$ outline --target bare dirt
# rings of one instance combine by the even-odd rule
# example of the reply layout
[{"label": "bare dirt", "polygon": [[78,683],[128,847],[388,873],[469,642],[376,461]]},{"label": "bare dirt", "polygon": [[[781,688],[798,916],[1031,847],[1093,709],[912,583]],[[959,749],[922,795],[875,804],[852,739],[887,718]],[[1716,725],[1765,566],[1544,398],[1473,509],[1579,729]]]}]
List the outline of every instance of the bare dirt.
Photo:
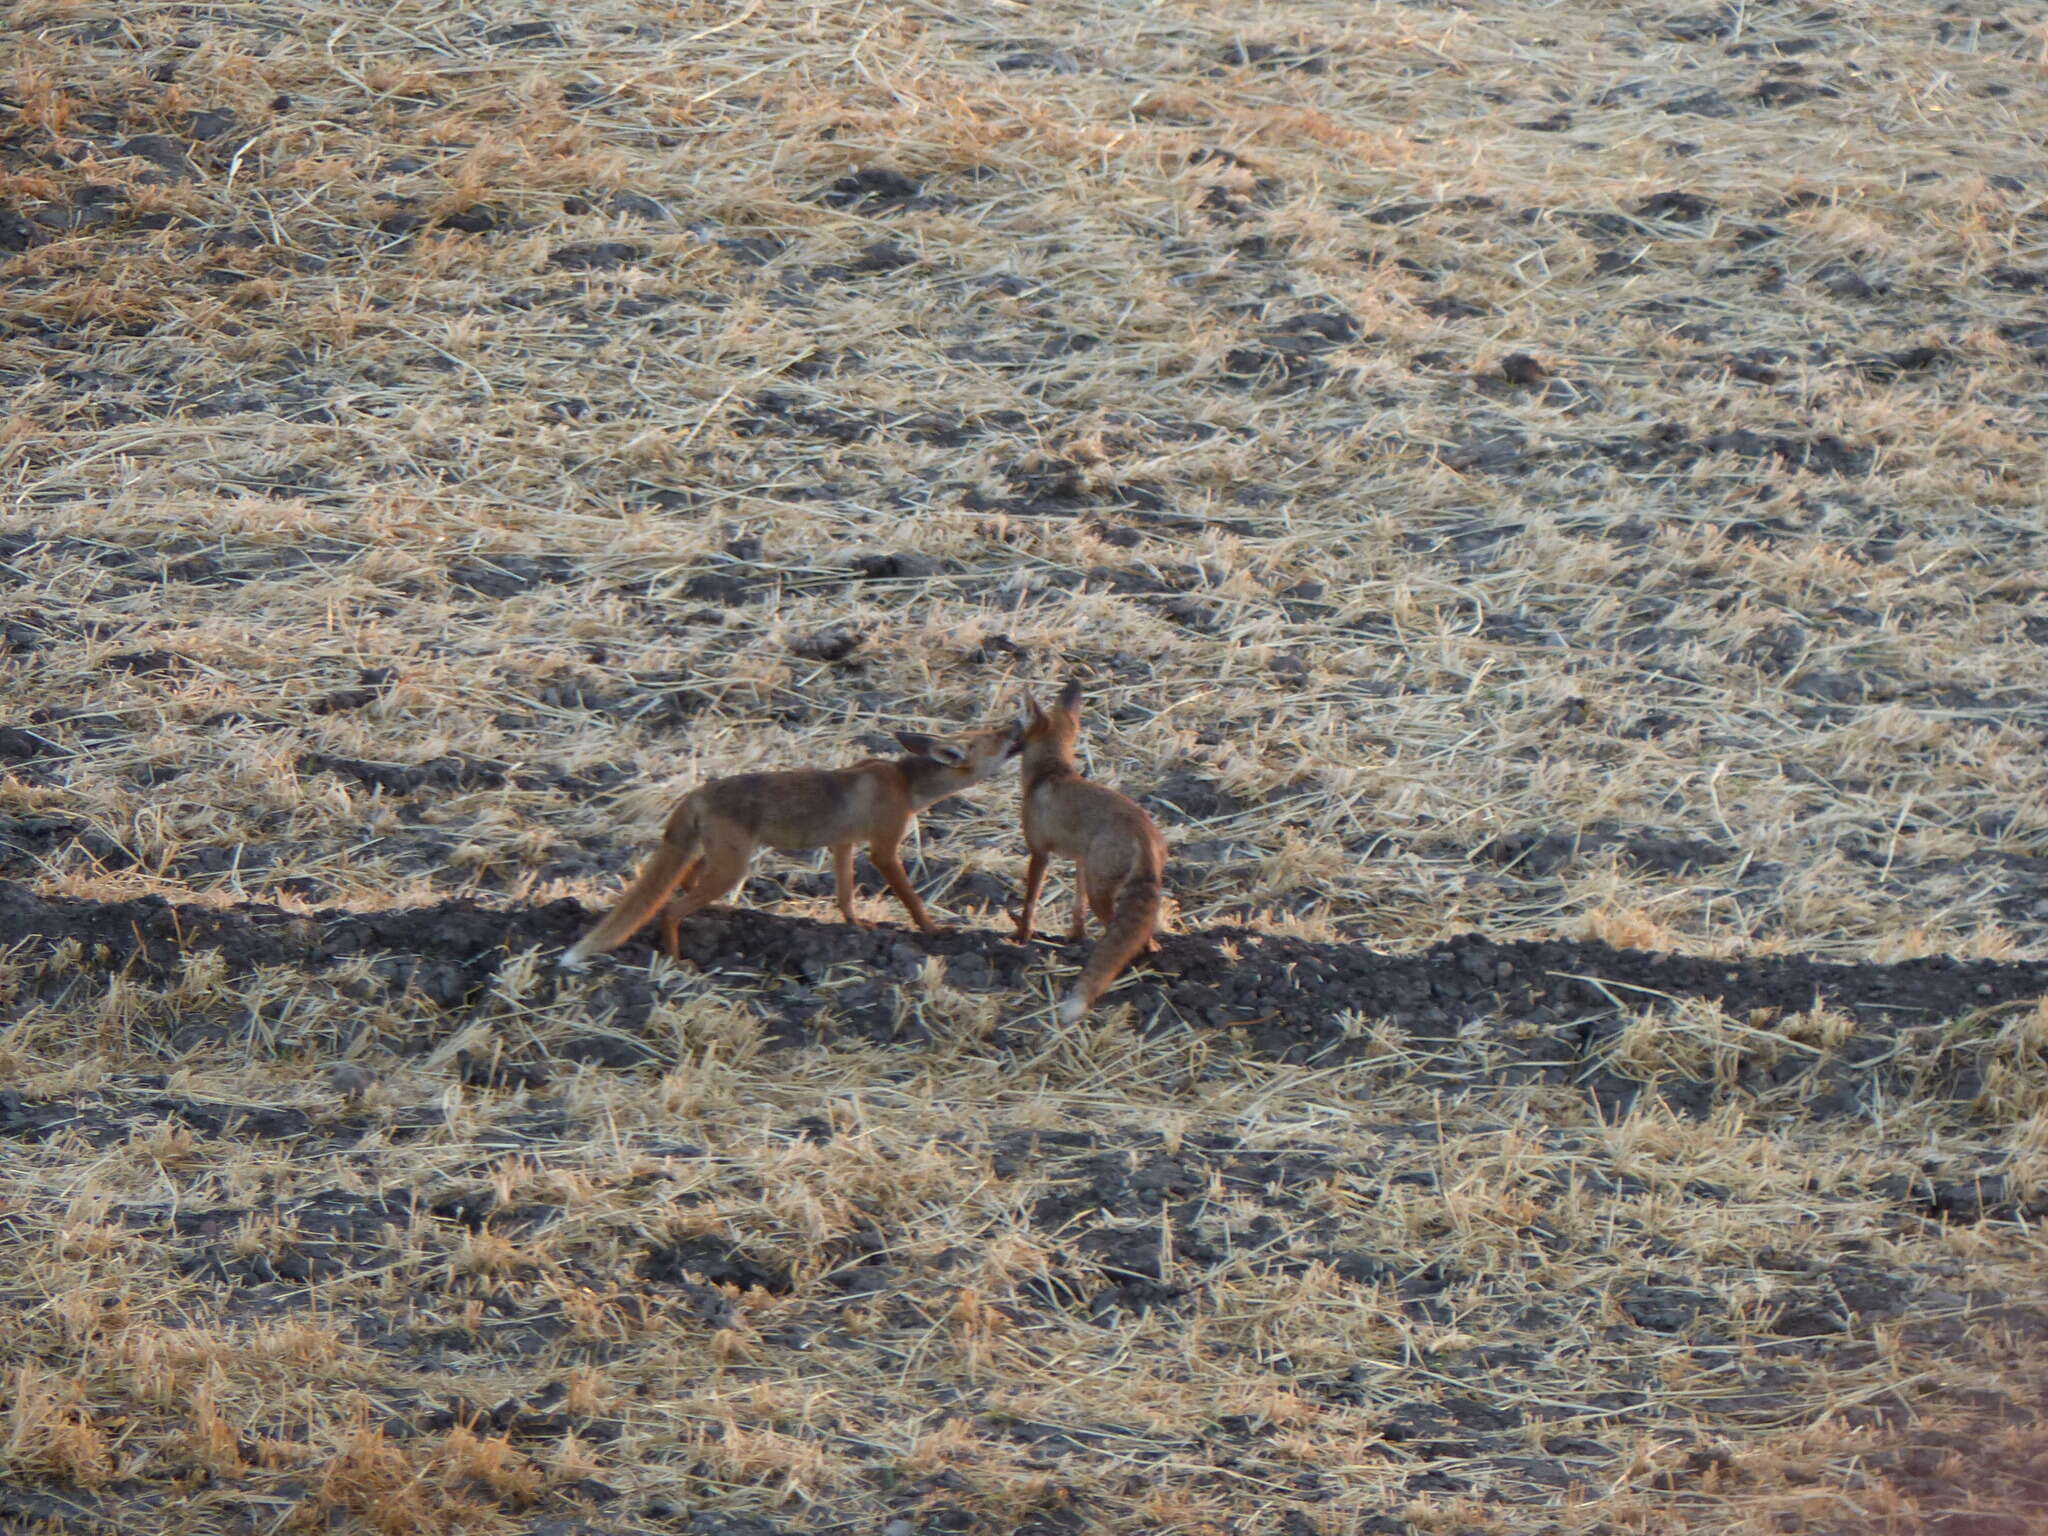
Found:
[{"label": "bare dirt", "polygon": [[[2025,1536],[2048,1506],[2048,593],[2041,580],[2048,354],[2047,32],[2022,10],[1984,3],[1096,5],[193,5],[24,2],[0,26],[0,1301],[0,1530],[546,1533],[1863,1533]],[[635,946],[573,978],[550,963],[616,893],[676,793],[709,774],[856,757],[1082,676],[1091,769],[1146,803],[1169,836],[1174,929],[1091,1021],[1062,1030],[1046,1011],[1081,951],[1004,937],[1022,863],[1008,782],[934,809],[907,860],[950,933],[911,934],[863,865],[868,931],[833,923],[823,861],[764,857],[737,908],[692,921],[677,964]]]}]

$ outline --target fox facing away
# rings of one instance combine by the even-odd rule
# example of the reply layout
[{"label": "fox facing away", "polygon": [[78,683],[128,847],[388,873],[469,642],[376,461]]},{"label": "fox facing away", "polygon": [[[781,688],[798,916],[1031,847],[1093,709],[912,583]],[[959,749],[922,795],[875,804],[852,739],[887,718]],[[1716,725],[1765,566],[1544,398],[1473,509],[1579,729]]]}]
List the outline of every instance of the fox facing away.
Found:
[{"label": "fox facing away", "polygon": [[681,892],[660,913],[660,940],[666,953],[677,954],[681,920],[726,896],[740,884],[755,853],[764,846],[786,851],[828,846],[833,849],[838,905],[847,922],[866,927],[853,911],[855,845],[866,842],[873,863],[922,931],[938,931],[897,857],[900,842],[919,810],[992,777],[1021,749],[1023,726],[1007,723],[946,743],[915,733],[896,733],[907,754],[898,759],[870,758],[842,769],[743,774],[707,782],[686,795],[670,814],[658,846],[613,910],[561,957],[561,967],[573,970],[631,937],[680,886]]},{"label": "fox facing away", "polygon": [[1157,947],[1154,935],[1161,908],[1165,844],[1148,814],[1126,795],[1082,777],[1075,764],[1074,745],[1079,733],[1081,686],[1069,681],[1052,710],[1043,710],[1026,694],[1020,702],[1022,824],[1029,855],[1023,910],[1017,921],[1017,938],[1028,943],[1033,935],[1036,908],[1048,862],[1054,854],[1074,860],[1076,890],[1069,939],[1081,938],[1091,909],[1105,932],[1058,1011],[1063,1023],[1079,1021],[1132,959]]}]

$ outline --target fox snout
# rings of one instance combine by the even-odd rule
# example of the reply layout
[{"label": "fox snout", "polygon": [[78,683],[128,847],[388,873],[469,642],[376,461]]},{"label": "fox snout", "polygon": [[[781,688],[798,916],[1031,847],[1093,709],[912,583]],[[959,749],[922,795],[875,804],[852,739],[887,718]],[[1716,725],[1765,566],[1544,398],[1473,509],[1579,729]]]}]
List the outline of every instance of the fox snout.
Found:
[{"label": "fox snout", "polygon": [[973,755],[986,774],[991,774],[1020,755],[1024,747],[1024,732],[1013,723],[979,732],[973,740]]}]

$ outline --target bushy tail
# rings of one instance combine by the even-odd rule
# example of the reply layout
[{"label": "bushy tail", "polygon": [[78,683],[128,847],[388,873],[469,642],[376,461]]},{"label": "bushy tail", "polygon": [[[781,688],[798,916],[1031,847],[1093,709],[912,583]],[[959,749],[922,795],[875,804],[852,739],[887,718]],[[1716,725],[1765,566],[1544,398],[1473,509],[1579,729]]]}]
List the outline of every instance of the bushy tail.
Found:
[{"label": "bushy tail", "polygon": [[1129,876],[1118,890],[1111,918],[1069,995],[1060,1006],[1061,1021],[1071,1023],[1083,1017],[1126,966],[1150,945],[1162,906],[1161,884],[1156,874],[1140,873]]},{"label": "bushy tail", "polygon": [[693,827],[684,842],[676,842],[665,836],[611,912],[560,958],[561,969],[578,970],[591,956],[609,951],[635,934],[666,901],[701,852],[701,842]]}]

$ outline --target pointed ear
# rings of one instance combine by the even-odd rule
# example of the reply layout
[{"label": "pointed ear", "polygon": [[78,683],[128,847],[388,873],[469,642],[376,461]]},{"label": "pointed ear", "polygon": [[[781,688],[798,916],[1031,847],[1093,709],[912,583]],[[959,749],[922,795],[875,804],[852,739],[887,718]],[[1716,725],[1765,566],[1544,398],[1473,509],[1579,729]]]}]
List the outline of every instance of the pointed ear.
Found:
[{"label": "pointed ear", "polygon": [[1058,704],[1061,709],[1071,714],[1078,715],[1083,692],[1081,683],[1077,680],[1068,680],[1059,697]]},{"label": "pointed ear", "polygon": [[940,745],[931,737],[922,733],[898,731],[894,733],[896,739],[907,752],[916,757],[935,758]]},{"label": "pointed ear", "polygon": [[1027,689],[1020,689],[1017,698],[1017,718],[1016,723],[1019,730],[1028,730],[1040,712]]}]

